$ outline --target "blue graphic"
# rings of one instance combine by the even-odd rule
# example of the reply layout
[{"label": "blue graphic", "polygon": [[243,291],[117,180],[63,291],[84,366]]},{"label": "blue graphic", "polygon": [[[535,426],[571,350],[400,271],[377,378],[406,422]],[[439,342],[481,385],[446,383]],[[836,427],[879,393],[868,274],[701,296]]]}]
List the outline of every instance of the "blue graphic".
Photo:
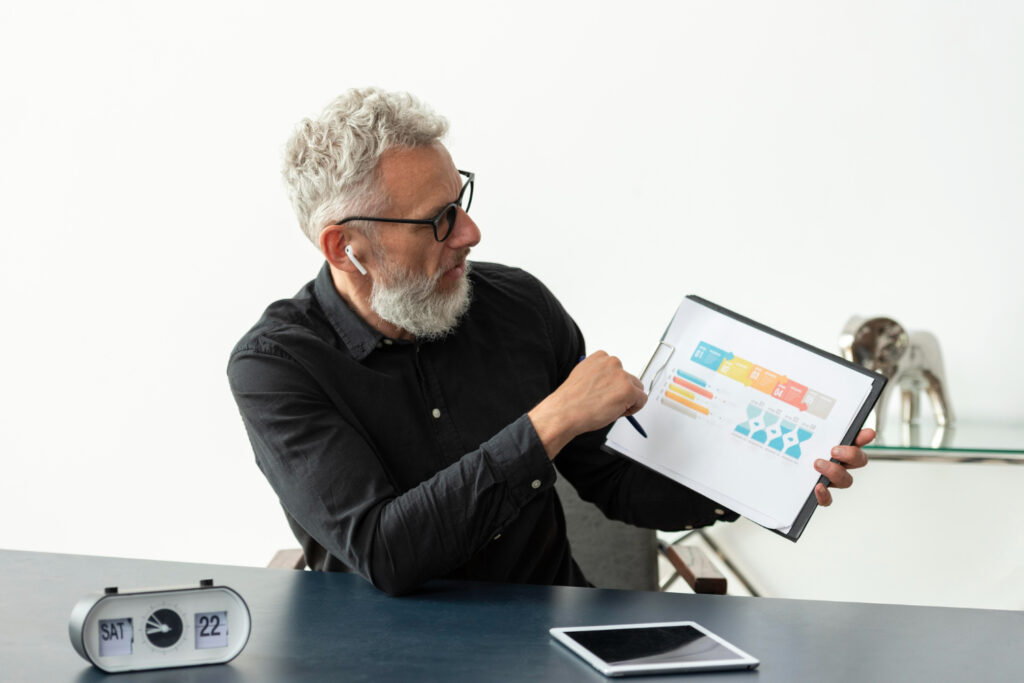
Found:
[{"label": "blue graphic", "polygon": [[750,436],[753,418],[761,414],[762,409],[752,403],[746,408],[748,418],[746,422],[740,424],[735,427],[735,431],[745,436]]},{"label": "blue graphic", "polygon": [[676,373],[681,378],[691,382],[701,387],[706,387],[707,385],[705,381],[695,376],[685,372],[681,370],[677,370]]},{"label": "blue graphic", "polygon": [[735,426],[734,431],[758,443],[764,444],[776,451],[797,459],[801,457],[801,445],[807,441],[813,436],[813,432],[803,428],[798,428],[795,423],[770,412],[766,412],[763,408],[752,402],[746,408],[747,420]]},{"label": "blue graphic", "polygon": [[782,452],[787,444],[787,435],[795,429],[795,425],[789,421],[783,420],[779,426],[779,433],[768,445],[775,450]]},{"label": "blue graphic", "polygon": [[753,440],[763,444],[767,442],[769,435],[769,431],[780,419],[777,415],[765,412],[767,413],[763,413],[763,428],[753,433],[750,438]]},{"label": "blue graphic", "polygon": [[716,372],[724,360],[731,360],[734,355],[730,352],[726,352],[703,341],[699,343],[692,356],[691,360]]},{"label": "blue graphic", "polygon": [[810,439],[813,433],[802,428],[797,430],[796,444],[786,450],[785,454],[798,459],[801,455],[800,445]]}]

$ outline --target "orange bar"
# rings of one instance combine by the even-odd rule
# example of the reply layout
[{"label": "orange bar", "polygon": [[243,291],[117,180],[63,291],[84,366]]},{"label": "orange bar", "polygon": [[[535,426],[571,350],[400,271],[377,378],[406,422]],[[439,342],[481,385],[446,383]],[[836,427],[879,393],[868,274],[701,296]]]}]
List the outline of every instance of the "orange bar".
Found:
[{"label": "orange bar", "polygon": [[710,411],[705,407],[677,395],[670,391],[666,391],[665,396],[685,406],[701,413],[705,415],[709,415]]},{"label": "orange bar", "polygon": [[697,413],[673,401],[666,398],[661,398],[661,404],[670,409],[686,416],[691,419],[697,419],[698,417]]},{"label": "orange bar", "polygon": [[674,384],[667,385],[669,390],[679,394],[689,399],[694,399],[696,398],[695,394]]},{"label": "orange bar", "polygon": [[673,377],[672,380],[675,384],[682,386],[698,394],[710,399],[713,398],[713,394],[705,389],[678,377]]}]

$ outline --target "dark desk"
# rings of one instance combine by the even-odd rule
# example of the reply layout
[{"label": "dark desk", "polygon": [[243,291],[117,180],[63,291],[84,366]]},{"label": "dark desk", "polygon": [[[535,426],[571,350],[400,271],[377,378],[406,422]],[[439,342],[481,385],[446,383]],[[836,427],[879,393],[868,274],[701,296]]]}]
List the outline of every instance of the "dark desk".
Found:
[{"label": "dark desk", "polygon": [[493,680],[530,681],[608,680],[548,638],[550,626],[693,619],[761,659],[758,671],[632,679],[662,681],[929,681],[1021,680],[1020,648],[1024,640],[1024,614],[1017,612],[862,604],[472,583],[436,582],[409,598],[389,598],[356,576],[0,550],[0,681],[93,681],[106,677],[75,654],[66,635],[69,612],[80,596],[113,584],[126,588],[190,584],[206,577],[235,588],[247,599],[254,626],[247,648],[229,665],[114,675],[113,681],[351,681]]}]

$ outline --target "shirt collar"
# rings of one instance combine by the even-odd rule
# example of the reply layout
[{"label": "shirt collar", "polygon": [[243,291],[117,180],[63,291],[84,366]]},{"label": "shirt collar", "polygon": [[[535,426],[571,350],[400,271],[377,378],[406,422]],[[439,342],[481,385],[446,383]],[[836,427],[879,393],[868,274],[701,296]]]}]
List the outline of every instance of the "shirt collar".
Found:
[{"label": "shirt collar", "polygon": [[315,295],[331,325],[346,346],[353,358],[359,361],[364,360],[379,344],[384,335],[370,326],[350,308],[335,287],[329,266],[326,262],[315,280],[314,289]]}]

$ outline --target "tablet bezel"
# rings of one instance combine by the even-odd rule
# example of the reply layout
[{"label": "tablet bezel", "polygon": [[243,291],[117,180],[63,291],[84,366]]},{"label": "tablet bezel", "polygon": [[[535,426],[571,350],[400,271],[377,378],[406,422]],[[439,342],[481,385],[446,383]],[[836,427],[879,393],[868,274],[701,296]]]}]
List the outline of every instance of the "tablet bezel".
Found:
[{"label": "tablet bezel", "polygon": [[[760,664],[759,660],[694,621],[673,621],[571,627],[556,627],[549,629],[549,634],[561,644],[606,676],[621,676],[654,673],[689,672],[744,669],[754,669]],[[603,630],[630,630],[677,626],[689,626],[714,640],[736,656],[732,659],[728,659],[692,662],[669,662],[633,665],[609,663],[568,635],[571,632]]]}]

